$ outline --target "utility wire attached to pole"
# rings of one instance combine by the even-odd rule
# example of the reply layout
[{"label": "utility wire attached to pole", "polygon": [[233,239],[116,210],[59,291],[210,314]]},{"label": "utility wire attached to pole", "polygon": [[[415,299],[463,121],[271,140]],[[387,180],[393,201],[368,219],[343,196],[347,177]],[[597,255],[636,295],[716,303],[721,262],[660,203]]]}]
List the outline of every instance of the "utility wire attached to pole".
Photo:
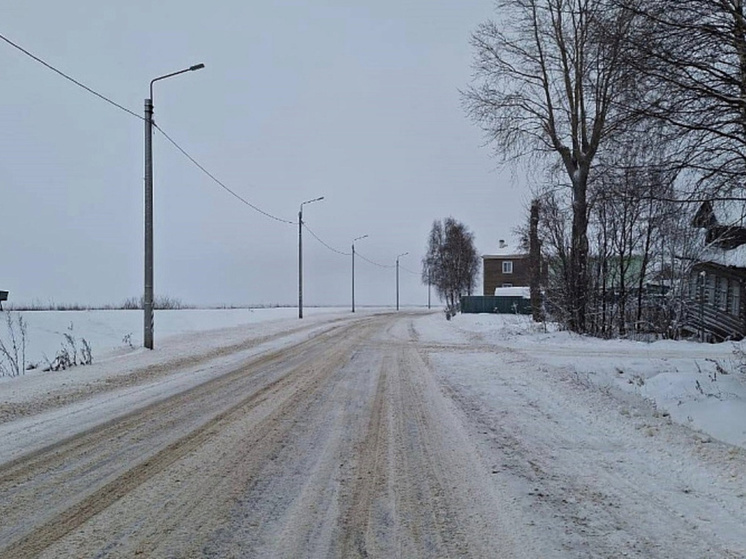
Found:
[{"label": "utility wire attached to pole", "polygon": [[74,84],[106,102],[140,120],[145,120],[142,116],[101,94],[53,66],[6,37],[0,34],[0,39],[47,68]]},{"label": "utility wire attached to pole", "polygon": [[[136,118],[141,121],[146,121],[144,117],[116,102],[55,67],[8,38],[0,33],[0,39],[40,64],[89,93],[122,111]],[[152,122],[152,127],[157,130],[179,151],[214,182],[240,201],[257,212],[271,219],[287,224],[294,225],[293,221],[287,220],[268,213],[239,195],[231,189],[210,172],[183,148],[155,122]]]},{"label": "utility wire attached to pole", "polygon": [[356,255],[365,261],[373,265],[381,268],[392,269],[396,267],[395,265],[387,265],[376,262],[367,258],[358,252],[357,251]]},{"label": "utility wire attached to pole", "polygon": [[346,252],[338,250],[331,246],[323,240],[307,226],[306,222],[303,222],[303,227],[321,244],[329,250],[337,254],[344,256],[350,256],[351,254],[350,252]]},{"label": "utility wire attached to pole", "polygon": [[217,178],[193,157],[165,132],[161,127],[154,123],[154,127],[180,152],[200,170],[217,184],[241,202],[257,212],[273,220],[286,224],[295,225],[295,222],[275,216],[263,210],[242,197]]}]

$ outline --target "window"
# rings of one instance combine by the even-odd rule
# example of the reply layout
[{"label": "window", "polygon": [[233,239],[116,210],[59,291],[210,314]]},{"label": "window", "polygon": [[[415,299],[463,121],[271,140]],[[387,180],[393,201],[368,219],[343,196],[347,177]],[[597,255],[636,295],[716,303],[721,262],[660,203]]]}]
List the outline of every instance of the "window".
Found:
[{"label": "window", "polygon": [[724,277],[718,277],[717,280],[718,289],[717,300],[717,305],[719,310],[726,311],[728,308],[727,304],[728,302],[728,279]]},{"label": "window", "polygon": [[689,295],[691,299],[698,300],[699,296],[698,276],[695,272],[690,275],[689,290]]},{"label": "window", "polygon": [[705,282],[705,302],[707,305],[714,306],[715,304],[715,294],[716,296],[715,283],[716,277],[712,274],[707,274]]},{"label": "window", "polygon": [[740,282],[737,280],[730,280],[731,288],[731,293],[729,309],[730,314],[736,316],[740,316]]},{"label": "window", "polygon": [[502,264],[502,273],[505,274],[512,274],[513,272],[513,262],[511,261],[503,261]]},{"label": "window", "polygon": [[501,287],[513,287],[513,284],[511,283],[503,283]]}]

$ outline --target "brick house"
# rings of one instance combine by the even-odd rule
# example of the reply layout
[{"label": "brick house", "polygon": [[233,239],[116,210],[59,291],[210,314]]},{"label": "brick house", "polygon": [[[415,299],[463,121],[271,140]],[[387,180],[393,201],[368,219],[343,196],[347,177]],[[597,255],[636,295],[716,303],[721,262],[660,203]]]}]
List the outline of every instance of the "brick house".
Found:
[{"label": "brick house", "polygon": [[496,288],[505,287],[520,287],[529,286],[529,259],[527,253],[518,252],[508,247],[504,240],[500,240],[497,251],[493,254],[483,255],[483,296],[494,296]]}]

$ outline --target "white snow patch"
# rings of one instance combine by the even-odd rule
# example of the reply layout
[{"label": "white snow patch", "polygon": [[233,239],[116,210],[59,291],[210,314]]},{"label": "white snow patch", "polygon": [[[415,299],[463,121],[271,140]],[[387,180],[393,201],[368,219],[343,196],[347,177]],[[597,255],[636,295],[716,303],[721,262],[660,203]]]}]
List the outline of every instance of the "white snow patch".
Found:
[{"label": "white snow patch", "polygon": [[555,324],[535,324],[526,316],[487,314],[461,314],[446,322],[439,316],[420,321],[418,328],[423,341],[467,345],[488,344],[520,351],[545,364],[571,370],[599,387],[635,394],[652,402],[660,413],[670,415],[671,419],[727,443],[746,448],[746,373],[739,371],[740,362],[733,350],[738,349],[735,343],[705,344],[687,341],[658,341],[650,343],[627,340],[604,340],[557,330]]},{"label": "white snow patch", "polygon": [[526,286],[516,286],[512,287],[499,287],[495,288],[494,296],[503,296],[522,297],[528,299],[530,298],[530,287]]},{"label": "white snow patch", "polygon": [[[63,344],[65,333],[72,333],[80,345],[83,338],[91,345],[95,362],[139,348],[143,345],[143,312],[135,310],[93,310],[89,311],[36,311],[20,312],[28,326],[26,361],[44,368],[47,360],[52,361]],[[154,320],[155,342],[156,348],[174,336],[198,332],[204,332],[272,321],[297,319],[298,308],[289,308],[156,310]],[[306,319],[320,315],[347,314],[341,308],[304,308]],[[5,324],[0,322],[0,336],[6,339]]]}]

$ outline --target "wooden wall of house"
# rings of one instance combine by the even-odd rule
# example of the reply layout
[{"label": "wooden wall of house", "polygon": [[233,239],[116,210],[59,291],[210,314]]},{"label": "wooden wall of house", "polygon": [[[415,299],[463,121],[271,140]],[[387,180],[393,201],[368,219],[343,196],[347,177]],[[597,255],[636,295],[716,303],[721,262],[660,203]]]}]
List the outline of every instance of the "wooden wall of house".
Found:
[{"label": "wooden wall of house", "polygon": [[719,341],[729,339],[741,339],[746,337],[746,299],[743,286],[746,285],[746,270],[726,267],[711,263],[699,263],[694,266],[689,277],[687,293],[687,309],[686,320],[688,329],[695,333],[704,332],[706,340]]}]

